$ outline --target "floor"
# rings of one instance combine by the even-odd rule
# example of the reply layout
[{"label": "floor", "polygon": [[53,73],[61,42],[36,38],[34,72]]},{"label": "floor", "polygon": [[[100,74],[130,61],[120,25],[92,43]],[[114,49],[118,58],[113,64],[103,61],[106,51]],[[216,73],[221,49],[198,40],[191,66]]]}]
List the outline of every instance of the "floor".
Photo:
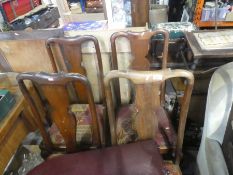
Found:
[{"label": "floor", "polygon": [[40,150],[39,145],[42,139],[41,138],[38,132],[34,132],[36,133],[30,133],[25,139],[22,144],[18,149],[14,156],[10,162],[4,173],[4,175],[25,175],[32,169],[44,161],[40,155]]}]

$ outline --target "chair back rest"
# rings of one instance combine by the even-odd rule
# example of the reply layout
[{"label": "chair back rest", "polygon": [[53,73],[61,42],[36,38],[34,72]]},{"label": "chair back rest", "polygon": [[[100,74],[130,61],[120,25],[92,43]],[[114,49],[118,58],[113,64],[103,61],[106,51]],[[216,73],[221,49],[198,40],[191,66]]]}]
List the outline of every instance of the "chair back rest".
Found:
[{"label": "chair back rest", "polygon": [[[70,107],[72,104],[67,88],[69,84],[73,84],[80,83],[86,88],[88,102],[92,119],[92,139],[93,145],[100,145],[100,137],[99,130],[97,122],[97,115],[91,88],[89,82],[85,76],[79,74],[61,73],[55,73],[51,74],[45,73],[22,73],[17,76],[17,80],[20,88],[27,102],[30,106],[34,115],[34,119],[38,126],[44,141],[44,143],[49,151],[57,147],[53,144],[45,126],[46,125],[51,126],[52,122],[56,125],[61,134],[64,139],[66,150],[68,153],[77,151],[76,134],[77,122],[75,117],[73,113],[71,112]],[[25,85],[25,80],[29,80],[32,84],[39,96],[40,102],[43,106],[43,107],[39,109],[34,98],[30,93],[29,89]],[[41,114],[43,113],[39,110],[44,110],[45,117]],[[45,118],[46,119],[46,123],[42,120]],[[75,93],[79,93],[77,90]]]},{"label": "chair back rest", "polygon": [[[112,70],[118,70],[118,63],[116,45],[116,40],[119,38],[123,37],[127,38],[130,42],[131,52],[133,59],[129,66],[129,69],[136,70],[150,70],[150,62],[149,51],[151,47],[151,38],[154,36],[158,35],[162,35],[164,40],[163,44],[162,61],[162,69],[165,69],[167,66],[168,49],[169,39],[169,35],[168,31],[164,30],[158,30],[154,31],[134,32],[117,32],[112,35],[110,41],[111,39],[112,59]],[[116,98],[117,104],[121,104],[120,93],[120,87],[119,82],[117,79],[114,83]],[[164,94],[165,84],[162,84],[162,94]],[[162,96],[161,101],[164,101],[164,98]]]},{"label": "chair back rest", "polygon": [[158,30],[154,31],[134,32],[127,31],[129,32],[117,32],[112,35],[110,41],[111,39],[112,59],[112,69],[114,70],[118,70],[117,56],[116,43],[116,39],[123,37],[127,38],[130,42],[131,52],[133,56],[133,59],[129,67],[129,69],[138,70],[149,70],[150,68],[149,52],[151,41],[152,36],[159,35],[163,35],[164,41],[163,45],[162,62],[162,68],[166,68],[167,66],[168,47],[169,41],[169,35],[168,31],[164,30]]},{"label": "chair back rest", "polygon": [[[95,36],[87,35],[83,35],[85,36],[80,36],[69,38],[51,38],[47,40],[46,45],[46,46],[54,72],[58,72],[59,71],[59,67],[58,58],[58,53],[55,53],[57,48],[52,48],[52,45],[56,45],[60,51],[61,54],[63,58],[63,63],[60,63],[63,65],[61,69],[66,72],[77,73],[87,76],[87,71],[84,66],[83,64],[82,53],[82,44],[89,42],[93,42],[95,48],[97,60],[97,71],[101,92],[101,101],[105,101],[104,87],[103,82],[103,68],[101,56],[100,49],[98,41]],[[84,86],[80,85],[82,84],[77,84],[76,88],[79,92],[83,92],[78,98],[80,102],[87,102],[87,97]]]},{"label": "chair back rest", "polygon": [[111,88],[110,84],[111,80],[118,78],[125,78],[132,82],[134,86],[135,92],[135,99],[133,103],[135,110],[136,114],[133,119],[133,126],[137,133],[139,138],[148,139],[155,137],[156,132],[158,129],[158,120],[156,114],[155,109],[161,105],[160,96],[161,92],[160,88],[162,83],[166,80],[171,78],[180,77],[187,79],[187,85],[185,91],[184,96],[182,100],[179,124],[177,146],[176,155],[179,155],[181,153],[183,141],[186,119],[194,81],[194,78],[192,73],[185,70],[176,70],[162,69],[164,70],[150,71],[119,71],[115,70],[108,73],[104,80],[106,92],[108,112],[111,134],[112,144],[117,144],[116,129],[116,116],[114,112],[113,102]]}]

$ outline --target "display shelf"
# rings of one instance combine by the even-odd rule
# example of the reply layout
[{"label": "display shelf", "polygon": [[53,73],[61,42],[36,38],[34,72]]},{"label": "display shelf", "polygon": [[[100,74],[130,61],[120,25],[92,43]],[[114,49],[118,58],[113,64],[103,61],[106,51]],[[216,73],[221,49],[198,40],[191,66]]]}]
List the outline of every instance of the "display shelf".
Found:
[{"label": "display shelf", "polygon": [[215,21],[201,21],[201,17],[204,4],[204,0],[197,0],[195,12],[194,19],[193,18],[194,24],[198,27],[214,27],[215,25],[219,27],[232,27],[233,25],[233,21],[217,21],[215,24]]}]

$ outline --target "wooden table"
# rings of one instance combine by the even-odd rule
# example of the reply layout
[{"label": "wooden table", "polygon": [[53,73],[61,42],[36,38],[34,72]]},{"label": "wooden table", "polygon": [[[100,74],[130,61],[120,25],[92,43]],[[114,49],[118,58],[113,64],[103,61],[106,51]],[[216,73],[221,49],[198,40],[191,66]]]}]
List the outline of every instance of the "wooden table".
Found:
[{"label": "wooden table", "polygon": [[[35,125],[32,121],[32,116],[30,111],[28,107],[25,102],[25,100],[18,87],[15,79],[16,75],[15,73],[10,73],[9,75],[11,84],[10,87],[6,87],[6,89],[10,90],[15,96],[16,100],[16,102],[10,111],[4,119],[0,121],[0,174],[3,174],[3,172],[9,161],[16,151],[18,147],[27,134],[35,129]],[[0,89],[5,88],[3,87],[2,87],[0,82]]]},{"label": "wooden table", "polygon": [[[233,58],[233,49],[229,49],[213,50],[202,50],[197,41],[194,35],[194,33],[197,33],[210,32],[210,30],[200,31],[186,32],[185,35],[187,42],[189,48],[191,49],[193,56],[194,59],[207,58],[205,59],[212,58]],[[216,30],[218,31],[213,30],[213,32],[218,32],[221,30]]]}]

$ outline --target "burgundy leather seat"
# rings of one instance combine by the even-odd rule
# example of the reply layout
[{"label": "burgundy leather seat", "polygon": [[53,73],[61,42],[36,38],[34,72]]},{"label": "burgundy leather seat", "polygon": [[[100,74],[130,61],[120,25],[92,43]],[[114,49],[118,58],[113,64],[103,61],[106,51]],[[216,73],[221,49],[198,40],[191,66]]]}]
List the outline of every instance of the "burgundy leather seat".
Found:
[{"label": "burgundy leather seat", "polygon": [[165,171],[163,168],[163,161],[160,155],[159,151],[156,147],[154,141],[150,140],[151,141],[145,141],[129,144],[111,147],[102,149],[83,152],[72,154],[68,154],[49,159],[43,163],[38,166],[28,173],[30,175],[78,175],[162,175]]}]

